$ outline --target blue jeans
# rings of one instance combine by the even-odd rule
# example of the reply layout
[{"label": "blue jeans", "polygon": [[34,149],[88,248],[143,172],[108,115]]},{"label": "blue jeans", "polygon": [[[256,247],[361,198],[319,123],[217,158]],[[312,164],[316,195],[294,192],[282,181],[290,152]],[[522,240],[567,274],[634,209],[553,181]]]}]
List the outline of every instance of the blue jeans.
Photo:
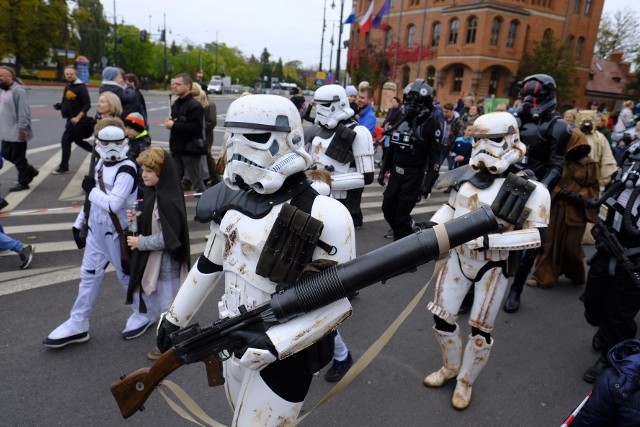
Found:
[{"label": "blue jeans", "polygon": [[4,251],[9,250],[19,253],[23,250],[23,243],[8,236],[2,231],[0,231],[0,250]]}]

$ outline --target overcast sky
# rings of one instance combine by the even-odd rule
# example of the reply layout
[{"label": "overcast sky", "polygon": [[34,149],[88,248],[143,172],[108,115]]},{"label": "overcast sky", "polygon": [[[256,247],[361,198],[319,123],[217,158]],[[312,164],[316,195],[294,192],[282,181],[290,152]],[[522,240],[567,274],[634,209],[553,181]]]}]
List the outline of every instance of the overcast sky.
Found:
[{"label": "overcast sky", "polygon": [[[323,8],[326,3],[326,27],[322,60],[323,69],[335,69],[341,0],[184,0],[180,1],[156,0],[102,0],[107,18],[113,23],[114,7],[117,21],[156,33],[166,23],[168,36],[167,41],[182,44],[187,40],[196,45],[217,41],[239,49],[248,57],[253,54],[258,59],[265,46],[272,55],[271,59],[275,61],[281,58],[284,63],[293,60],[300,60],[307,67],[317,67],[320,62],[320,51],[322,36]],[[640,16],[640,0],[605,0],[604,11],[612,13],[625,7],[631,8]],[[352,0],[344,0],[344,20],[352,11]],[[342,41],[347,40],[350,26],[344,25]],[[342,49],[341,69],[346,66],[346,50]],[[335,45],[333,51],[329,42],[333,32]],[[332,1],[337,7],[331,9]]]}]

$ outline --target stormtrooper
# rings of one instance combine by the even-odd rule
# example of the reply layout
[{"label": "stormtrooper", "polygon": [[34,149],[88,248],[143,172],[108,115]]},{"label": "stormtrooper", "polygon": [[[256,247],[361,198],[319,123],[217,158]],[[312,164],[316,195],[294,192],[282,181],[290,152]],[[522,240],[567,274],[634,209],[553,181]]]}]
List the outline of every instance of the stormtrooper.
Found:
[{"label": "stormtrooper", "polygon": [[[453,378],[458,379],[451,402],[455,409],[465,409],[470,404],[472,385],[486,364],[494,342],[490,335],[494,327],[494,322],[507,286],[510,267],[510,253],[526,248],[535,248],[541,246],[549,219],[550,201],[549,193],[543,185],[513,172],[513,166],[524,157],[526,148],[519,138],[517,122],[510,113],[498,112],[482,115],[474,123],[474,144],[470,164],[454,170],[442,176],[436,184],[436,188],[451,188],[450,199],[431,217],[431,224],[440,224],[463,215],[484,205],[491,207],[501,226],[501,232],[480,237],[451,250],[445,267],[439,272],[433,301],[428,304],[428,309],[433,313],[435,322],[434,331],[442,353],[443,367],[425,377],[424,384],[429,387],[440,387]],[[457,323],[458,312],[465,295],[472,285],[476,290],[469,321],[472,331],[463,350],[460,327]]]},{"label": "stormtrooper", "polygon": [[373,182],[374,172],[374,161],[373,142],[371,134],[367,128],[358,124],[353,118],[354,112],[349,105],[349,101],[344,88],[335,84],[321,86],[314,92],[314,99],[316,107],[315,125],[305,135],[312,161],[311,168],[328,170],[332,174],[331,191],[331,196],[344,204],[351,213],[356,226],[362,225],[362,215],[360,209],[360,205],[363,187]]},{"label": "stormtrooper", "polygon": [[[517,84],[520,88],[519,96],[521,103],[516,113],[520,128],[520,138],[526,147],[526,154],[521,161],[522,166],[534,172],[535,178],[551,191],[561,177],[565,161],[565,149],[571,137],[571,126],[561,118],[556,109],[557,104],[556,93],[557,88],[555,81],[551,76],[544,74],[535,74],[527,77]],[[503,308],[505,312],[512,313],[518,311],[520,304],[520,298],[524,285],[538,254],[538,250],[527,250],[522,253],[519,266]]]},{"label": "stormtrooper", "polygon": [[[127,156],[129,148],[123,127],[107,126],[98,132],[95,149],[100,157],[95,167],[95,176],[85,176],[82,185],[91,203],[88,221],[88,233],[80,273],[80,281],[77,298],[71,310],[69,319],[49,334],[42,343],[48,348],[58,348],[73,343],[85,342],[89,340],[89,318],[98,296],[106,268],[110,263],[115,267],[118,279],[126,292],[130,276],[123,269],[121,261],[120,246],[117,228],[113,221],[118,221],[121,229],[126,229],[127,220],[126,211],[137,199],[137,167]],[[122,333],[123,339],[133,339],[143,334],[156,319],[150,319],[143,313],[139,312],[139,298],[137,294],[131,306],[133,311]],[[85,242],[80,241],[79,232],[85,222],[85,211],[81,210],[73,226],[74,236],[80,248]]]},{"label": "stormtrooper", "polygon": [[[288,99],[273,95],[253,95],[239,98],[229,106],[225,126],[229,136],[226,144],[227,162],[223,182],[206,191],[199,200],[196,211],[196,220],[210,223],[210,236],[203,253],[193,267],[159,326],[157,341],[160,350],[164,351],[172,345],[168,335],[190,323],[206,297],[220,281],[225,291],[218,303],[219,317],[234,317],[269,300],[278,287],[294,283],[304,266],[316,262],[344,262],[355,257],[354,229],[349,213],[343,205],[332,198],[319,195],[312,187],[304,172],[311,164],[311,158],[305,151],[300,113]],[[345,297],[323,308],[270,328],[266,332],[242,331],[233,334],[244,342],[223,364],[226,395],[234,413],[232,426],[266,425],[289,425],[295,421],[306,397],[313,375],[331,360],[333,353],[333,331],[352,311]]]}]

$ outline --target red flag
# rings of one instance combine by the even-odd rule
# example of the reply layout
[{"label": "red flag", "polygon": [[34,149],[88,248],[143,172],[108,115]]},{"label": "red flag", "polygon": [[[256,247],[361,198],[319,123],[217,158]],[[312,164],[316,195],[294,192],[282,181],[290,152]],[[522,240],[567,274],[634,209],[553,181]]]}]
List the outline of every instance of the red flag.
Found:
[{"label": "red flag", "polygon": [[359,23],[360,31],[362,32],[366,32],[370,30],[371,29],[373,16],[374,1],[372,0],[368,9],[364,16],[361,19]]}]

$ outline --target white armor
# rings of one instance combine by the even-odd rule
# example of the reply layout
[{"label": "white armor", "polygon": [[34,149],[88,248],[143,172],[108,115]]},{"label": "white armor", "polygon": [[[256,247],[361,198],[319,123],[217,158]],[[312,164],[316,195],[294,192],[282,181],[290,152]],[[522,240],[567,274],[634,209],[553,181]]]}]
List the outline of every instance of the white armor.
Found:
[{"label": "white armor", "polygon": [[[335,133],[323,136],[316,135],[311,142],[310,152],[312,164],[317,168],[330,170],[332,175],[332,197],[336,199],[346,199],[348,190],[364,187],[364,173],[374,173],[374,163],[373,140],[371,134],[367,128],[360,125],[352,126],[352,130],[356,132],[356,136],[352,144],[352,149],[355,167],[351,166],[349,162],[341,162],[325,154],[336,135]],[[313,94],[317,109],[315,123],[326,129],[335,129],[342,120],[348,119],[355,114],[349,106],[348,100],[344,88],[338,85],[324,85]]]},{"label": "white armor", "polygon": [[[524,221],[521,230],[515,230],[514,225],[498,217],[498,221],[502,226],[502,232],[475,239],[451,250],[446,266],[439,272],[434,299],[427,307],[432,313],[456,328],[453,333],[434,329],[443,354],[443,367],[424,378],[425,385],[438,388],[449,379],[457,376],[457,384],[452,400],[453,407],[464,409],[468,406],[471,396],[471,386],[487,360],[494,341],[478,334],[471,336],[463,354],[459,327],[457,323],[458,311],[469,288],[475,285],[475,295],[469,321],[471,327],[488,334],[492,332],[495,320],[509,280],[504,270],[510,251],[541,246],[539,228],[547,227],[550,210],[550,196],[544,185],[530,180],[535,186],[524,207],[531,210]],[[480,162],[476,158],[475,167],[497,174],[519,161],[525,151],[519,148],[518,130],[510,113],[490,113],[483,116],[474,123],[477,130],[474,154],[483,158]],[[442,223],[470,212],[484,205],[491,207],[506,178],[496,178],[488,187],[481,189],[468,182],[461,184],[457,190],[453,189],[448,202],[433,215],[431,222]],[[507,167],[502,168],[506,159]]]},{"label": "white armor", "polygon": [[125,135],[124,131],[120,128],[115,126],[107,126],[98,133],[96,140],[96,151],[104,161],[117,162],[127,159],[127,154],[129,150],[128,140]]},{"label": "white armor", "polygon": [[[197,264],[192,268],[165,318],[172,323],[181,327],[187,326],[205,298],[219,281],[224,280],[224,292],[218,304],[220,317],[233,317],[239,314],[240,305],[249,310],[269,301],[276,288],[276,283],[256,273],[257,264],[266,240],[284,204],[275,204],[265,216],[253,218],[235,209],[228,209],[219,224],[212,221],[210,225],[210,236],[203,254],[211,263],[221,267],[223,271],[206,274],[199,271]],[[278,359],[283,359],[307,347],[336,328],[351,312],[351,306],[346,298],[322,308],[270,328],[266,333],[278,353],[277,358],[268,350],[249,348],[240,359],[233,356],[224,363],[225,392],[234,411],[233,426],[263,425],[272,426],[293,423],[304,403],[287,401],[274,392],[260,375],[260,371]],[[320,239],[336,249],[331,255],[319,247],[315,248],[311,259],[328,259],[342,263],[355,257],[354,231],[350,214],[342,204],[326,196],[315,196],[310,215],[324,223]],[[245,174],[256,174],[251,170],[235,165],[230,173],[225,172],[225,183],[230,184],[238,177],[250,184]],[[228,158],[233,158],[242,143],[239,138],[228,146]],[[271,109],[265,108],[268,117],[275,117],[272,113],[282,111],[282,107],[271,104]],[[290,117],[291,128],[296,129],[300,124],[300,118],[294,108],[296,118]],[[246,130],[236,125],[230,140],[238,135],[247,134]],[[232,105],[244,99],[274,98],[266,95],[254,95],[238,99]],[[282,156],[288,156],[287,151],[297,151],[295,144],[283,149]],[[238,122],[248,120],[238,111]],[[296,172],[304,171],[305,165],[301,163]],[[283,131],[283,137],[289,139],[290,135]],[[271,185],[263,185],[263,189],[271,189]],[[261,104],[255,101],[251,105]]]}]

